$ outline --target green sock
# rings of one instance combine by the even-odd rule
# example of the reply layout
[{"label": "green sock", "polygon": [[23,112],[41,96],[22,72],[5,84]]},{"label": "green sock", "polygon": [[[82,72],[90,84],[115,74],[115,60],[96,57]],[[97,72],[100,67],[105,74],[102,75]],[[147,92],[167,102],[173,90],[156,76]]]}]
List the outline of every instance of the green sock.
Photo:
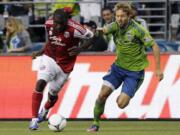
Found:
[{"label": "green sock", "polygon": [[105,103],[102,103],[98,101],[96,101],[94,109],[94,119],[93,124],[99,126],[100,116],[103,114],[104,110]]}]

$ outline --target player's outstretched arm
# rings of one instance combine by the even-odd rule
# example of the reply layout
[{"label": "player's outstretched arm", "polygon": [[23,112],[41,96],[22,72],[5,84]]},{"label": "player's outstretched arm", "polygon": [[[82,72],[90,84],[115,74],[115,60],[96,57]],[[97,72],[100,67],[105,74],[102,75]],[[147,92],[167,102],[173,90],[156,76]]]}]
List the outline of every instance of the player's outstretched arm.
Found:
[{"label": "player's outstretched arm", "polygon": [[164,76],[162,70],[161,72],[160,61],[160,50],[157,44],[155,42],[152,47],[154,55],[156,67],[155,66],[156,70],[155,68],[155,73],[159,80],[160,82],[162,80]]},{"label": "player's outstretched arm", "polygon": [[87,49],[88,48],[94,44],[95,40],[95,34],[93,37],[84,41],[82,45],[80,45],[80,49],[83,50]]},{"label": "player's outstretched arm", "polygon": [[108,31],[107,27],[98,27],[99,28],[95,29],[101,33],[106,34],[108,33]]},{"label": "player's outstretched arm", "polygon": [[94,44],[95,40],[95,36],[94,36],[91,38],[84,41],[86,42],[83,42],[83,44],[79,46],[73,46],[73,47],[68,49],[70,57],[71,56],[78,55],[80,52],[86,49],[92,45]]}]

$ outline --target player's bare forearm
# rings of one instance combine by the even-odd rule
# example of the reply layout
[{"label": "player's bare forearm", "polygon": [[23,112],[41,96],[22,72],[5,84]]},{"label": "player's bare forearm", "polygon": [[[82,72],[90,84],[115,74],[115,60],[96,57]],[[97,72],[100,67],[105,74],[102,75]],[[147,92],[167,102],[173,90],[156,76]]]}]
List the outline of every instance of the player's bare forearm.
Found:
[{"label": "player's bare forearm", "polygon": [[160,71],[160,50],[157,44],[155,42],[153,46],[152,46],[154,57],[155,57],[156,69],[159,69]]},{"label": "player's bare forearm", "polygon": [[155,60],[156,70],[155,68],[156,72],[155,70],[156,74],[157,78],[158,76],[159,81],[163,79],[163,74],[161,70],[160,63],[160,50],[157,44],[155,42],[152,47]]},{"label": "player's bare forearm", "polygon": [[108,31],[107,27],[99,27],[96,29],[99,33],[103,34],[107,34],[108,32]]},{"label": "player's bare forearm", "polygon": [[80,47],[80,50],[84,50],[88,48],[94,44],[95,40],[95,36],[93,36],[93,37],[89,39],[84,42],[83,43]]},{"label": "player's bare forearm", "polygon": [[78,55],[80,52],[86,49],[92,45],[94,44],[95,39],[94,35],[93,37],[85,41],[82,45],[78,46],[73,46],[73,47],[68,49],[70,57],[71,56]]}]

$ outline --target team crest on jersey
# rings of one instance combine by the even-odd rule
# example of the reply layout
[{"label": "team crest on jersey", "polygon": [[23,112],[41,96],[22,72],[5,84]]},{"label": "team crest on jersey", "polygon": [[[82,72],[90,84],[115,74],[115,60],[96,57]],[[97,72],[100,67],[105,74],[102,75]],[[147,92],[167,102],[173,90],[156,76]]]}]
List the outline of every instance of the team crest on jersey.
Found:
[{"label": "team crest on jersey", "polygon": [[131,31],[129,31],[126,33],[128,40],[132,41],[133,39],[133,35],[132,37]]},{"label": "team crest on jersey", "polygon": [[67,31],[64,32],[64,37],[67,38],[71,37],[70,36],[70,33]]}]

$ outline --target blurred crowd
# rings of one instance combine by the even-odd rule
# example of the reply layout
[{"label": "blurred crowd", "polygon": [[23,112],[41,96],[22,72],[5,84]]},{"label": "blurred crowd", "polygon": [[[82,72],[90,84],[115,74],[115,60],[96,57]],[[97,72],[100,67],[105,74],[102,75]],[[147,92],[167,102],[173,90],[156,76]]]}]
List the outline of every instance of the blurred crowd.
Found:
[{"label": "blurred crowd", "polygon": [[[90,0],[95,3],[83,3],[82,1],[86,2],[88,0],[51,0],[51,2],[48,0],[0,0],[0,2],[16,2],[12,4],[0,4],[0,53],[30,53],[37,50],[41,49],[46,41],[46,32],[44,26],[45,20],[50,16],[51,16],[54,10],[59,8],[70,7],[72,10],[72,18],[78,21],[86,27],[93,31],[96,37],[96,41],[93,46],[85,51],[101,52],[104,51],[115,52],[115,47],[112,35],[102,35],[96,31],[97,27],[107,25],[114,21],[113,5],[110,4],[108,5],[105,3],[103,8],[96,0]],[[170,16],[168,21],[171,23],[171,27],[169,29],[172,33],[171,39],[167,41],[161,38],[156,37],[159,46],[162,52],[170,51],[171,52],[180,51],[180,6],[180,2],[172,2],[171,7],[172,15]],[[151,23],[152,20],[147,19],[147,20],[142,19],[138,14],[144,14],[139,8],[149,7],[154,6],[158,7],[158,3],[154,4],[146,5],[142,3],[139,6],[139,2],[131,5],[134,10],[132,17],[146,28],[150,30],[157,30],[157,28],[149,27],[146,22]],[[31,3],[21,4],[17,2],[28,2],[30,1],[34,2],[33,4]],[[76,2],[74,3],[52,3],[54,2]],[[145,14],[159,14],[153,12],[149,13]],[[163,21],[156,19],[157,23]],[[160,29],[159,31],[164,31],[164,29]],[[50,2],[47,4],[43,2]],[[151,51],[149,48],[147,51]]]}]

